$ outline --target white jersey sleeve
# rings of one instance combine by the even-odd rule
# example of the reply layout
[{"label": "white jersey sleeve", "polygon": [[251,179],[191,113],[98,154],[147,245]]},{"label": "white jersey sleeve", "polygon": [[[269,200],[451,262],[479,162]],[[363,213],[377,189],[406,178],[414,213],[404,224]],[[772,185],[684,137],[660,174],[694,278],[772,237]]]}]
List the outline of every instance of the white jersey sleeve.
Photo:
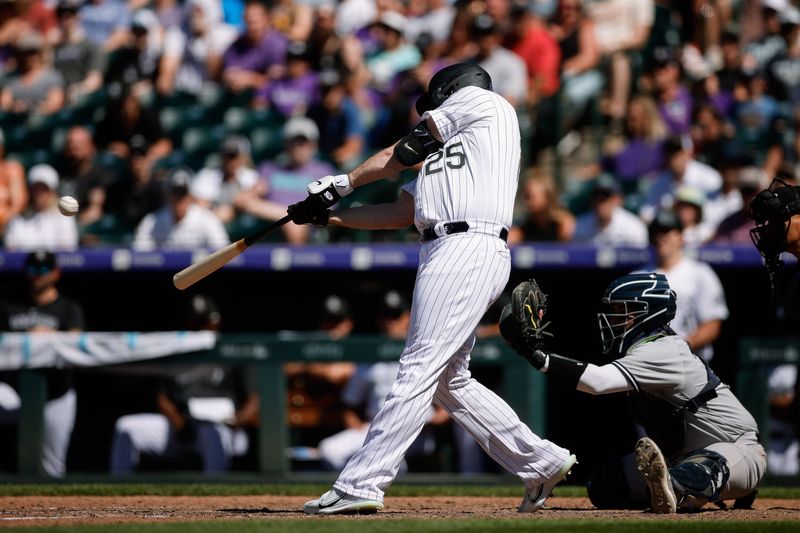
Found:
[{"label": "white jersey sleeve", "polygon": [[445,143],[460,131],[468,127],[475,127],[480,126],[482,122],[489,124],[489,117],[496,106],[488,92],[476,87],[467,87],[458,91],[447,99],[440,107],[424,114],[422,119],[432,118],[443,141]]}]

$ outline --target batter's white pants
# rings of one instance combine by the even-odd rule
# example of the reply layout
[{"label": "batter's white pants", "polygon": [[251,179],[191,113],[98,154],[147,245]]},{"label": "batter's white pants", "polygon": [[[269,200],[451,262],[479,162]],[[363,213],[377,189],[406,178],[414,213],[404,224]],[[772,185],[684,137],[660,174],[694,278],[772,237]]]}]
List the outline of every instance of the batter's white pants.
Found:
[{"label": "batter's white pants", "polygon": [[473,332],[483,314],[504,289],[510,274],[510,253],[505,243],[495,236],[473,233],[461,233],[440,238],[423,244],[413,297],[410,327],[397,378],[382,408],[371,423],[364,446],[351,458],[334,485],[335,489],[350,495],[382,501],[385,490],[395,477],[404,454],[421,430],[432,401],[440,405],[473,436],[487,453],[507,470],[521,478],[527,487],[534,487],[557,473],[569,455],[568,451],[535,435],[503,400],[471,377],[468,369],[469,355],[475,340]]},{"label": "batter's white pants", "polygon": [[[138,467],[142,453],[166,457],[171,457],[181,452],[183,445],[177,442],[168,419],[161,414],[149,413],[122,416],[117,420],[112,443],[110,467],[111,473],[117,475],[132,473]],[[208,473],[224,472],[228,469],[232,456],[245,454],[249,445],[246,432],[240,428],[234,429],[219,423],[197,422],[197,434],[195,442],[188,444],[189,449],[194,449],[201,455],[204,471]]]}]

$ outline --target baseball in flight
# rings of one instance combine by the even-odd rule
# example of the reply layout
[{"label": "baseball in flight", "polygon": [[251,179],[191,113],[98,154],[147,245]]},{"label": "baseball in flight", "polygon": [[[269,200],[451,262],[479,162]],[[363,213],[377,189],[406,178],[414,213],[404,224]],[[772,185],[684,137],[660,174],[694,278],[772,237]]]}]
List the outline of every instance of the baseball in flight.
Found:
[{"label": "baseball in flight", "polygon": [[68,216],[72,216],[78,213],[79,207],[78,201],[74,197],[68,196],[63,196],[59,198],[58,206],[59,210],[63,215]]}]

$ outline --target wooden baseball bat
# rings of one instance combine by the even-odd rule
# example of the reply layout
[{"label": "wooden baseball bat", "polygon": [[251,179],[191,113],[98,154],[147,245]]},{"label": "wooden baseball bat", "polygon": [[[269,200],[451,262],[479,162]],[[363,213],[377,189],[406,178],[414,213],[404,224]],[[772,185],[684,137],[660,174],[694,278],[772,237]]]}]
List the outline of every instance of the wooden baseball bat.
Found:
[{"label": "wooden baseball bat", "polygon": [[276,230],[291,220],[290,215],[286,216],[264,228],[252,233],[233,243],[217,250],[209,255],[177,273],[173,277],[173,285],[180,290],[184,290],[217,270],[238,256],[254,243]]}]

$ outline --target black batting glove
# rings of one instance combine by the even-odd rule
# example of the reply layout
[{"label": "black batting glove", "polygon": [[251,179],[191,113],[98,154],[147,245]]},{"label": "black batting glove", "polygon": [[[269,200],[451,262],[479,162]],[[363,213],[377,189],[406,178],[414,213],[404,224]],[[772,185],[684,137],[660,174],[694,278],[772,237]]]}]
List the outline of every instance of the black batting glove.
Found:
[{"label": "black batting glove", "polygon": [[300,202],[288,206],[287,212],[293,222],[298,225],[309,224],[317,226],[328,226],[330,210],[315,196],[310,196]]}]

